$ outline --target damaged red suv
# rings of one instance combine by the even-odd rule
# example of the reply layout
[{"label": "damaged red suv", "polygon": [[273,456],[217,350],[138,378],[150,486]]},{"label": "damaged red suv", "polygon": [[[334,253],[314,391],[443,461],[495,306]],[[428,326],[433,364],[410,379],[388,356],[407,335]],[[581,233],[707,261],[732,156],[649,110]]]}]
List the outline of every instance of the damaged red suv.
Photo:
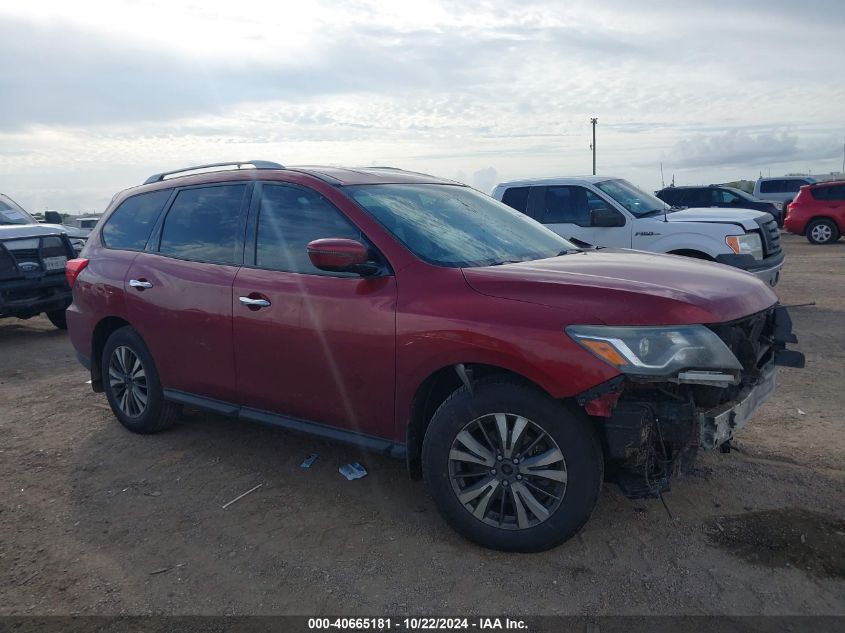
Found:
[{"label": "damaged red suv", "polygon": [[71,338],[82,363],[90,368],[94,391],[104,391],[116,418],[131,431],[150,434],[173,425],[183,405],[351,443],[406,460],[412,477],[424,477],[443,517],[462,535],[489,548],[536,552],[566,541],[588,520],[604,480],[616,481],[630,497],[653,495],[667,488],[670,476],[689,470],[698,449],[725,445],[775,388],[775,365],[803,366],[803,357],[785,346],[795,340],[787,312],[767,285],[735,268],[673,256],[619,250],[579,248],[524,215],[468,187],[426,175],[393,169],[287,168],[270,162],[253,161],[159,174],[116,196],[79,257],[67,266],[74,301],[66,314]]}]

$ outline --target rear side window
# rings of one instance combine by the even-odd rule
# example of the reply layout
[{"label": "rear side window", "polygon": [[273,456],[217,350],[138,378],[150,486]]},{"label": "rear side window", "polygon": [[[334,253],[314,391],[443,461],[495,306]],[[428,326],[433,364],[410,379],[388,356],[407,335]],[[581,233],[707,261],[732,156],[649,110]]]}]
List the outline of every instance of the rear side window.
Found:
[{"label": "rear side window", "polygon": [[783,180],[768,180],[766,181],[762,181],[760,185],[760,193],[778,193],[783,192]]},{"label": "rear side window", "polygon": [[231,265],[237,263],[239,259],[237,234],[240,224],[241,207],[246,189],[245,184],[219,186],[185,189],[178,193],[164,221],[159,249],[160,253],[184,259]]},{"label": "rear side window", "polygon": [[168,189],[135,195],[127,199],[111,214],[102,230],[102,239],[107,248],[131,250],[143,250],[149,238],[155,223],[164,205],[173,191]]},{"label": "rear side window", "polygon": [[813,197],[818,200],[845,200],[845,185],[834,185],[836,186],[817,187],[809,189]]},{"label": "rear side window", "polygon": [[362,240],[361,232],[333,205],[317,192],[296,187],[280,185],[263,185],[257,231],[255,265],[262,268],[297,273],[338,276],[358,276],[351,273],[326,272],[314,267],[307,254],[307,244],[313,240],[325,238],[342,238]]},{"label": "rear side window", "polygon": [[523,213],[527,213],[529,195],[530,191],[530,187],[513,187],[507,189],[504,194],[502,200],[503,203]]}]

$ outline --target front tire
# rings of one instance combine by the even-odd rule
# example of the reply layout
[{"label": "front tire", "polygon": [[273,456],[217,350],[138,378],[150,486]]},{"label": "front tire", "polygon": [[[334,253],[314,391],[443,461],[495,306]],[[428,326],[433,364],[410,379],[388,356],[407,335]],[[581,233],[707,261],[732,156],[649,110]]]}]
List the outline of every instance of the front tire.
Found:
[{"label": "front tire", "polygon": [[101,364],[104,390],[114,415],[124,427],[136,433],[145,434],[155,433],[169,428],[177,420],[179,406],[165,400],[157,371],[152,357],[140,336],[132,327],[127,326],[117,330],[110,335],[104,347]]},{"label": "front tire", "polygon": [[457,532],[477,544],[502,551],[535,552],[547,550],[570,538],[586,523],[597,501],[603,478],[603,455],[596,435],[584,413],[552,398],[538,389],[516,381],[493,377],[475,382],[472,393],[464,386],[451,395],[434,414],[423,441],[422,462],[424,477],[440,513]]},{"label": "front tire", "polygon": [[46,316],[55,327],[62,330],[67,330],[66,312],[65,308],[60,310],[57,310],[46,312]]},{"label": "front tire", "polygon": [[826,218],[820,218],[809,223],[806,230],[806,237],[811,244],[818,245],[833,243],[838,240],[840,236],[838,227],[834,221]]}]

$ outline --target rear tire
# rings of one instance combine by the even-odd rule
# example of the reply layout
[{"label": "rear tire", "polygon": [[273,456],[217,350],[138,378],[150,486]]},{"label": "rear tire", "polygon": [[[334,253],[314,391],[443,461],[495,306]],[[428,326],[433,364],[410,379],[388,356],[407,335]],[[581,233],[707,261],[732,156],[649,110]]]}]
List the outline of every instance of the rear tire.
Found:
[{"label": "rear tire", "polygon": [[514,380],[491,377],[474,383],[472,393],[464,386],[452,394],[436,411],[426,431],[423,443],[422,464],[424,477],[441,515],[462,536],[482,546],[502,551],[535,552],[550,549],[574,535],[588,520],[597,501],[603,479],[603,452],[588,419],[580,410],[557,401],[538,389]]},{"label": "rear tire", "polygon": [[818,245],[833,243],[839,239],[840,235],[838,227],[834,221],[826,218],[822,218],[811,221],[806,228],[806,237],[811,244]]},{"label": "rear tire", "polygon": [[133,432],[143,434],[155,433],[171,427],[178,418],[179,406],[165,400],[158,374],[152,357],[140,336],[132,327],[127,326],[114,331],[107,340],[103,350],[101,364],[103,376],[103,386],[109,403],[115,416],[122,425]]},{"label": "rear tire", "polygon": [[66,313],[65,309],[51,311],[46,313],[46,316],[55,327],[62,330],[66,330],[67,328]]}]

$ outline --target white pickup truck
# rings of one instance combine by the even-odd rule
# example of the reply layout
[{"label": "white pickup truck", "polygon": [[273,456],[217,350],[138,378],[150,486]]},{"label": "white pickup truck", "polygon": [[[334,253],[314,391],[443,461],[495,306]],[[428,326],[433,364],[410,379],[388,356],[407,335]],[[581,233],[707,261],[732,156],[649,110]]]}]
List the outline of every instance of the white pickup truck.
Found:
[{"label": "white pickup truck", "polygon": [[546,225],[561,236],[596,246],[626,248],[688,256],[730,265],[748,271],[772,286],[777,284],[784,260],[777,223],[768,213],[753,210],[716,208],[696,209],[679,209],[671,207],[652,195],[637,188],[622,178],[592,177],[534,179],[500,183],[492,192],[493,197]]}]

